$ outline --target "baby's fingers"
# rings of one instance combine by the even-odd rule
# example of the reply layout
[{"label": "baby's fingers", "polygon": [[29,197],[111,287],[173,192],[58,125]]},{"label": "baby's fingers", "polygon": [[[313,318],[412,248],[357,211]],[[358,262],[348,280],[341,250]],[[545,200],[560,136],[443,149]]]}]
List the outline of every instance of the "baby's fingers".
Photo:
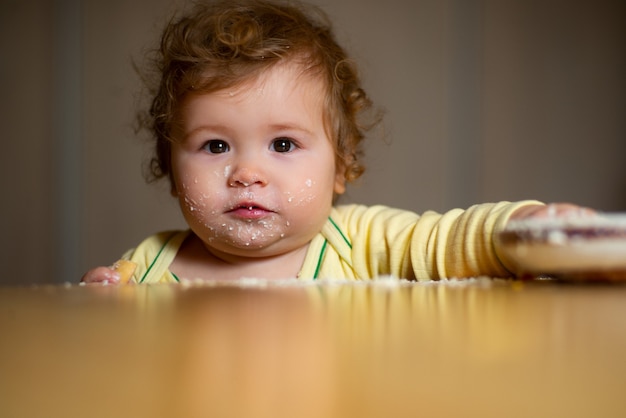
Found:
[{"label": "baby's fingers", "polygon": [[134,262],[127,260],[119,260],[109,267],[98,267],[90,270],[85,274],[81,280],[81,282],[90,283],[125,284],[129,282],[137,266]]},{"label": "baby's fingers", "polygon": [[116,284],[120,282],[120,274],[112,268],[108,267],[97,267],[90,270],[82,277],[81,282],[88,283],[107,283]]}]

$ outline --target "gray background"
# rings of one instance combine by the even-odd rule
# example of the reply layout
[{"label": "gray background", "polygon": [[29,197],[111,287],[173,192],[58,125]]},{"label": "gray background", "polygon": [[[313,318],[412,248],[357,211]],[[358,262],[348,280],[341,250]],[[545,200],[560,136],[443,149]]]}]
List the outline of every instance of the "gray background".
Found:
[{"label": "gray background", "polygon": [[[369,137],[367,175],[350,187],[344,202],[383,203],[420,212],[429,209],[441,211],[480,202],[534,198],[546,201],[571,201],[608,211],[626,211],[626,2],[622,0],[571,1],[559,0],[317,0],[333,19],[338,36],[360,65],[366,87],[378,105],[386,109],[385,134]],[[76,282],[88,267],[109,264],[144,237],[156,231],[184,226],[165,183],[145,185],[141,168],[150,151],[145,141],[136,136],[131,126],[142,85],[131,64],[155,43],[162,24],[182,1],[152,0],[28,0],[0,0],[0,124],[3,136],[0,169],[2,196],[1,283],[39,283]]]}]

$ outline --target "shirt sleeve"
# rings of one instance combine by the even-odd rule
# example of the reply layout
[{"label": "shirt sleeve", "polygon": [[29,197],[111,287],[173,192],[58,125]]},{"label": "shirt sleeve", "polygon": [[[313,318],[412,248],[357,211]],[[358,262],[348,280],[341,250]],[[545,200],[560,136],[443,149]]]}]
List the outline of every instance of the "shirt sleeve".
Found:
[{"label": "shirt sleeve", "polygon": [[[514,203],[503,202],[495,204],[486,204],[473,206],[466,210],[454,210],[441,215],[431,212],[425,213],[416,226],[413,243],[411,250],[411,256],[417,274],[427,275],[435,278],[472,277],[483,275],[495,277],[511,277],[512,273],[498,254],[498,250],[495,244],[495,237],[505,226],[512,213],[521,207],[530,204],[541,204],[537,202],[526,202]],[[426,241],[418,237],[429,237]]]},{"label": "shirt sleeve", "polygon": [[525,201],[516,203],[504,202],[475,205],[466,210],[454,209],[442,214],[430,211],[420,215],[411,212],[380,206],[365,207],[361,206],[353,206],[342,213],[345,227],[352,245],[352,263],[357,277],[375,277],[383,275],[390,275],[402,278],[424,280],[485,276],[498,277],[509,277],[513,275],[498,254],[494,238],[505,226],[512,213],[522,206],[542,204],[536,201]]},{"label": "shirt sleeve", "polygon": [[138,265],[130,281],[132,283],[144,284],[153,283],[174,283],[179,281],[170,271],[169,268],[183,242],[189,234],[188,230],[184,231],[166,231],[155,234],[147,238],[136,247],[126,252],[121,258],[132,261]]}]

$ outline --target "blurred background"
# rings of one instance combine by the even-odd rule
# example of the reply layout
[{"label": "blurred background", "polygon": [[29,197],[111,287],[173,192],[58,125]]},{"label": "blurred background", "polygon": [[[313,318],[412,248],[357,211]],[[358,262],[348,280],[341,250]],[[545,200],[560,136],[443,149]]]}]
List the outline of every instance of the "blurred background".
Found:
[{"label": "blurred background", "polygon": [[[620,0],[571,1],[555,0],[315,0],[334,20],[338,37],[359,64],[367,91],[386,113],[384,129],[367,140],[367,175],[351,186],[342,202],[380,203],[421,212],[430,209],[440,211],[481,202],[532,198],[547,201],[570,201],[607,211],[626,211],[626,1]],[[143,238],[159,230],[185,227],[165,183],[146,184],[142,174],[151,149],[145,137],[133,132],[134,115],[144,93],[132,62],[141,64],[146,51],[154,47],[163,24],[185,2],[177,0],[0,0],[0,123],[3,145],[0,153],[1,211],[0,284],[21,284],[77,282],[88,267],[108,265]]]}]

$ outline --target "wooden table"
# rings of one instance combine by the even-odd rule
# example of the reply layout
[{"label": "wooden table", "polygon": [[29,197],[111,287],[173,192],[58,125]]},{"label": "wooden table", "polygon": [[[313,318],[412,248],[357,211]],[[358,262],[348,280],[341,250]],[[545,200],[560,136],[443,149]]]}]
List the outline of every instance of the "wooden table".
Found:
[{"label": "wooden table", "polygon": [[250,281],[230,285],[54,286],[31,288],[0,288],[0,417],[414,417],[626,417],[626,284],[566,284],[543,281],[517,282],[480,279],[471,281],[416,284],[394,281],[370,283],[296,285],[292,283]]}]

